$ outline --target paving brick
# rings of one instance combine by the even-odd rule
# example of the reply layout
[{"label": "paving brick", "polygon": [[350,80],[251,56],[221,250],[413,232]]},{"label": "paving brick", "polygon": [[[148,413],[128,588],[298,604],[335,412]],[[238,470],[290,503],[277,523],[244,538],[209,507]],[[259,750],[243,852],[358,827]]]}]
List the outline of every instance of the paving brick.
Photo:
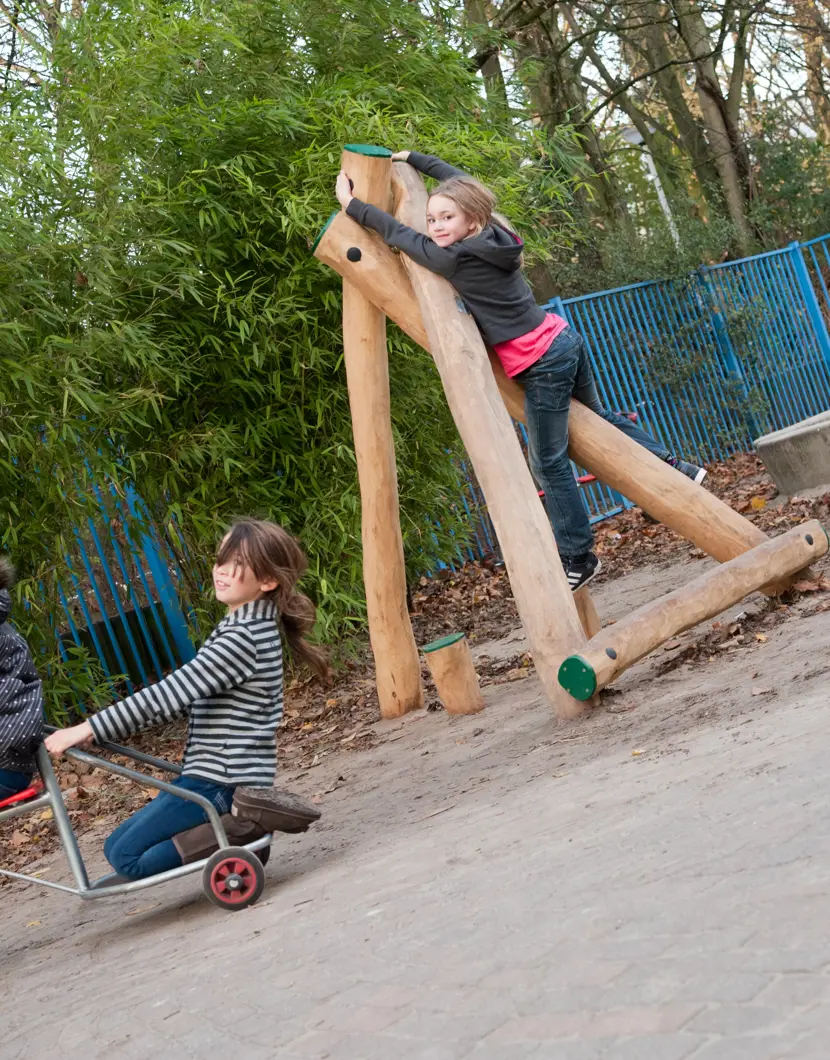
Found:
[{"label": "paving brick", "polygon": [[713,1005],[699,1013],[689,1024],[689,1030],[704,1034],[715,1034],[731,1037],[772,1031],[786,1022],[787,1013],[780,1009],[759,1005]]},{"label": "paving brick", "polygon": [[676,1035],[641,1036],[616,1039],[610,1044],[606,1053],[608,1060],[686,1060],[697,1055],[696,1051],[707,1041],[703,1036],[682,1033]]},{"label": "paving brick", "polygon": [[616,1007],[622,1005],[662,1004],[678,1000],[699,1003],[741,1003],[753,1001],[775,978],[767,973],[721,972],[713,969],[708,973],[690,969],[680,957],[669,962],[664,959],[633,968],[611,983],[601,995],[599,999],[604,1007]]},{"label": "paving brick", "polygon": [[555,1053],[551,1053],[551,1044],[543,1044],[511,1042],[507,1048],[502,1044],[494,1044],[482,1043],[475,1047],[473,1051],[464,1055],[463,1060],[604,1060],[608,1055],[604,1045],[595,1042],[564,1040],[555,1043]]},{"label": "paving brick", "polygon": [[602,1012],[591,1012],[561,1013],[530,1017],[509,1021],[492,1035],[492,1041],[509,1043],[515,1041],[548,1041],[572,1037],[590,1038],[609,1038],[670,1033],[682,1029],[700,1010],[700,1006],[676,1004],[646,1008],[624,1008]]},{"label": "paving brick", "polygon": [[389,1032],[397,1039],[413,1039],[434,1042],[468,1042],[470,1047],[487,1036],[506,1022],[504,1016],[499,1012],[490,1013],[484,1012],[460,1014],[450,1013],[431,1013],[420,1011],[413,1011],[394,1024]]},{"label": "paving brick", "polygon": [[759,1004],[785,1008],[802,1008],[822,1001],[830,1002],[830,982],[826,977],[802,973],[783,974],[769,985],[755,998]]},{"label": "paving brick", "polygon": [[805,1060],[800,1053],[793,1054],[791,1050],[792,1042],[778,1038],[762,1038],[753,1036],[740,1038],[731,1037],[718,1039],[704,1044],[698,1051],[691,1054],[690,1060],[796,1060]]}]

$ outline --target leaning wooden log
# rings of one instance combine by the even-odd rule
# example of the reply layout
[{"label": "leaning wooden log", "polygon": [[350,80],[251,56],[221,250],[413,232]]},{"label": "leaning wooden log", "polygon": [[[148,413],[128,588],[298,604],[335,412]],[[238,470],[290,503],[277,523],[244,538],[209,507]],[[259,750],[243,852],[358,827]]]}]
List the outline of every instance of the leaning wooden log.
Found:
[{"label": "leaning wooden log", "polygon": [[562,686],[577,699],[589,699],[634,663],[677,634],[721,613],[764,585],[784,579],[801,571],[828,551],[828,536],[819,522],[812,520],[776,538],[767,540],[753,549],[711,570],[664,597],[645,605],[593,637],[584,651],[574,654],[563,662],[558,676]]},{"label": "leaning wooden log", "polygon": [[[485,498],[496,531],[519,614],[531,645],[536,671],[558,718],[572,718],[583,708],[560,687],[556,677],[561,660],[587,643],[551,530],[511,420],[500,397],[483,341],[475,323],[447,280],[403,257],[428,336],[429,346],[440,375],[449,406]],[[397,218],[414,229],[425,231],[427,193],[420,175],[407,165],[393,171]]]},{"label": "leaning wooden log", "polygon": [[[343,280],[343,346],[361,501],[363,573],[371,648],[374,656],[380,712],[384,718],[394,718],[423,706],[420,662],[407,607],[407,592],[391,416],[385,314],[356,286],[347,279]],[[391,203],[391,158],[383,149],[356,147],[343,152],[343,166],[352,178],[356,193],[365,200],[388,210]]]}]

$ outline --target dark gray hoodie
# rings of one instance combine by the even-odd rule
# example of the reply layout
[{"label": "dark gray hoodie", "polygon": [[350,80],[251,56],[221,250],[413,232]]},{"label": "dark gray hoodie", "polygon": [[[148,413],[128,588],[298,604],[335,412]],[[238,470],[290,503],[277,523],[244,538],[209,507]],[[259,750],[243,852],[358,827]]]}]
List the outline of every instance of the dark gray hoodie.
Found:
[{"label": "dark gray hoodie", "polygon": [[[387,245],[398,248],[419,264],[449,280],[464,301],[488,344],[495,345],[531,332],[544,322],[546,314],[536,303],[532,292],[521,271],[522,240],[494,221],[477,235],[443,248],[428,237],[405,225],[378,208],[353,198],[346,211],[354,220],[378,233]],[[407,161],[416,169],[439,180],[467,174],[435,157],[412,151]]]}]

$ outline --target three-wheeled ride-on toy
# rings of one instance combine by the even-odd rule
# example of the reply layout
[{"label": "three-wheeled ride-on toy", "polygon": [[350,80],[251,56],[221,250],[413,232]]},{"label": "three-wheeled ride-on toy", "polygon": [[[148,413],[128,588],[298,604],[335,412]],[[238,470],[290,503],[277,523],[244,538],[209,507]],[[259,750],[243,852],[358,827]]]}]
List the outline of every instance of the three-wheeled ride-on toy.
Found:
[{"label": "three-wheeled ride-on toy", "polygon": [[[204,893],[214,904],[228,911],[244,909],[259,900],[265,881],[264,865],[272,839],[272,831],[303,832],[321,815],[314,806],[298,796],[265,789],[269,812],[254,812],[246,827],[238,827],[234,816],[221,816],[209,800],[199,794],[89,752],[74,748],[66,752],[67,758],[200,805],[207,815],[207,823],[192,831],[197,843],[190,842],[191,850],[202,848],[210,853],[152,877],[127,882],[113,872],[90,882],[59,783],[46,748],[40,745],[36,757],[40,780],[27,789],[0,802],[0,822],[37,811],[50,810],[75,883],[74,887],[37,877],[0,868],[0,875],[69,893],[86,900],[128,894],[200,871]],[[173,775],[181,775],[182,767],[176,764],[114,743],[101,743],[96,748]],[[254,836],[250,842],[235,846],[230,843],[228,836],[229,827],[237,834]],[[235,798],[233,814],[245,813],[245,800]],[[259,789],[237,789],[250,793]],[[249,809],[256,800],[248,799]]]}]

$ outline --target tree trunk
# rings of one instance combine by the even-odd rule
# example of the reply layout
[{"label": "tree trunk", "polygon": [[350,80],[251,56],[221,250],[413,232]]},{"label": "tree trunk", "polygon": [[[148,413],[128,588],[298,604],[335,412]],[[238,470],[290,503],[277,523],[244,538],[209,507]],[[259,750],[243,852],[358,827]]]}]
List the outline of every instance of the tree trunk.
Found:
[{"label": "tree trunk", "polygon": [[709,146],[700,123],[689,106],[678,73],[678,67],[666,65],[674,58],[663,26],[661,13],[655,4],[651,2],[646,9],[651,20],[645,28],[644,43],[652,68],[658,70],[655,79],[661,96],[667,107],[676,127],[679,139],[687,153],[703,194],[710,206],[724,208],[726,205],[719,173],[714,163]]},{"label": "tree trunk", "polygon": [[803,46],[807,74],[806,91],[813,111],[815,132],[819,140],[825,144],[830,143],[830,99],[828,99],[828,83],[830,79],[830,69],[828,71],[827,50],[830,45],[830,30],[821,15],[816,0],[795,0],[795,11]]},{"label": "tree trunk", "polygon": [[602,213],[606,219],[631,232],[632,224],[619,183],[607,159],[592,123],[582,120],[589,110],[578,64],[574,64],[568,59],[567,41],[559,26],[557,11],[552,11],[516,36],[520,71],[539,122],[553,132],[563,124],[572,124],[582,138],[583,150],[595,177],[590,182],[595,197],[592,204],[584,191],[578,194],[584,207]]},{"label": "tree trunk", "polygon": [[[498,52],[496,51],[486,59],[481,68],[487,99],[490,104],[502,110],[506,113],[509,107],[506,86]],[[490,30],[490,25],[486,11],[484,0],[464,0],[465,13],[467,22],[471,29],[471,37],[475,43],[477,35],[476,29]]]},{"label": "tree trunk", "polygon": [[700,105],[706,134],[722,184],[724,197],[729,215],[736,229],[739,249],[744,254],[751,252],[753,235],[747,214],[747,206],[753,190],[752,177],[748,154],[734,122],[730,120],[730,110],[717,76],[713,47],[708,28],[694,0],[672,0],[680,34],[694,62],[696,94]]}]

